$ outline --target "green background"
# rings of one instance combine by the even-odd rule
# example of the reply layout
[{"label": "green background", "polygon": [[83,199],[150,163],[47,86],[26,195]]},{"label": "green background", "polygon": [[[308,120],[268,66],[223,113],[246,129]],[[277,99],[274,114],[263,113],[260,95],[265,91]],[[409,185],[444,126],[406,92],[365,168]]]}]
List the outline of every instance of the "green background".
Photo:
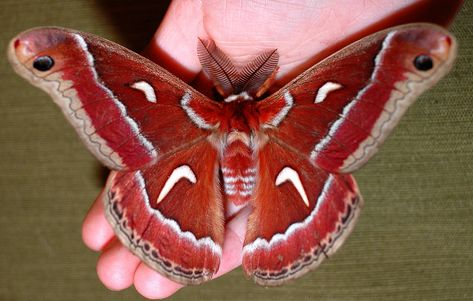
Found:
[{"label": "green background", "polygon": [[[448,77],[421,98],[409,111],[377,156],[355,176],[366,202],[359,222],[354,232],[337,254],[308,276],[280,288],[262,288],[245,279],[240,269],[207,284],[183,289],[173,296],[172,300],[334,300],[473,300],[473,70],[473,3],[468,0],[451,29],[460,42],[459,56],[455,68]],[[58,109],[44,93],[31,86],[14,74],[8,64],[5,55],[1,55],[0,62],[0,197],[0,300],[138,300],[142,298],[132,288],[121,292],[110,292],[99,282],[95,270],[97,254],[87,249],[81,241],[81,222],[89,206],[98,193],[106,172],[85,149]],[[139,51],[149,39],[167,8],[157,1],[24,1],[2,0],[0,4],[0,48],[4,53],[8,40],[22,30],[38,25],[58,25],[95,33]]]}]

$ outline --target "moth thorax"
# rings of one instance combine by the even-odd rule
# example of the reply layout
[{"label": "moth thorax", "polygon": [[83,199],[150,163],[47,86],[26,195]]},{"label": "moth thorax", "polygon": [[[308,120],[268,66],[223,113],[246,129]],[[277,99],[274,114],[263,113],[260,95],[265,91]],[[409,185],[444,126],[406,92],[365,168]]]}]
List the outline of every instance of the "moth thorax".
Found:
[{"label": "moth thorax", "polygon": [[226,144],[227,146],[232,144],[237,141],[242,143],[244,145],[249,148],[251,148],[252,144],[252,140],[249,134],[239,131],[232,131],[227,135]]},{"label": "moth thorax", "polygon": [[238,94],[233,94],[225,98],[224,101],[228,103],[238,101],[249,101],[253,100],[253,97],[252,97],[245,91],[242,92]]}]

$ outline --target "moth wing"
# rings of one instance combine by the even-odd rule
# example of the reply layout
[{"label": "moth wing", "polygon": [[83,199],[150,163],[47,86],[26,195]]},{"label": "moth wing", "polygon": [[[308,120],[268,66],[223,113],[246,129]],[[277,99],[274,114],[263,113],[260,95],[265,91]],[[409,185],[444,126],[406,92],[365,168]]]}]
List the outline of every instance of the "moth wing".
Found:
[{"label": "moth wing", "polygon": [[[43,27],[24,32],[12,40],[8,51],[10,60],[16,72],[35,85],[49,93],[62,110],[68,121],[72,124],[84,143],[99,160],[111,169],[120,170],[133,170],[152,165],[161,157],[180,148],[189,145],[207,136],[209,131],[216,123],[212,116],[216,116],[220,106],[194,90],[189,86],[156,64],[125,48],[107,40],[93,35],[67,29]],[[50,57],[54,63],[49,70],[38,70],[34,66],[37,57]]]},{"label": "moth wing", "polygon": [[258,175],[254,193],[253,210],[249,218],[243,253],[243,268],[247,275],[252,278],[259,284],[269,286],[278,285],[300,276],[315,268],[327,257],[334,253],[341,245],[353,229],[362,206],[362,200],[353,177],[349,175],[330,173],[314,165],[304,156],[273,141],[269,141],[258,151]]},{"label": "moth wing", "polygon": [[456,54],[456,41],[450,34],[438,26],[427,24],[411,24],[382,31],[357,41],[312,67],[276,93],[258,103],[258,108],[262,113],[262,122],[267,129],[267,134],[287,144],[308,156],[312,162],[329,171],[347,173],[358,169],[372,157],[409,107],[419,95],[434,84],[450,70]]},{"label": "moth wing", "polygon": [[106,216],[123,244],[152,268],[169,278],[183,284],[197,284],[211,279],[212,275],[217,272],[221,258],[224,230],[224,223],[222,199],[218,181],[217,151],[205,140],[189,148],[177,151],[150,167],[139,171],[120,172],[112,172],[107,183],[104,198]]}]

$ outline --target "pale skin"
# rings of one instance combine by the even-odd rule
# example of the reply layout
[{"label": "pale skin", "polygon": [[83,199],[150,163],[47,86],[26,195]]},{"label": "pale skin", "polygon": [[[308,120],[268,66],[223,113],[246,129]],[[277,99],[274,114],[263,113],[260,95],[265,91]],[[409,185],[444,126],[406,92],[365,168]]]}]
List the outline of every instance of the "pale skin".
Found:
[{"label": "pale skin", "polygon": [[[325,50],[346,39],[354,40],[364,35],[363,30],[379,22],[397,11],[423,1],[413,0],[389,1],[385,0],[367,1],[343,0],[296,1],[292,3],[261,1],[222,1],[218,0],[198,1],[185,0],[173,2],[145,54],[187,82],[197,80],[198,85],[204,80],[196,53],[197,37],[214,39],[217,45],[237,64],[243,64],[255,55],[265,50],[277,48],[280,54],[279,69],[276,85],[281,86],[326,55]],[[132,254],[117,240],[111,227],[105,219],[103,204],[100,195],[92,206],[84,220],[82,231],[84,243],[91,249],[101,253],[97,265],[97,271],[99,278],[106,287],[112,290],[122,290],[134,285],[137,292],[147,298],[156,299],[169,297],[183,286],[162,276],[148,267]],[[225,240],[223,248],[223,255],[217,277],[234,269],[241,264],[241,253],[249,210],[245,209],[226,224]]]}]

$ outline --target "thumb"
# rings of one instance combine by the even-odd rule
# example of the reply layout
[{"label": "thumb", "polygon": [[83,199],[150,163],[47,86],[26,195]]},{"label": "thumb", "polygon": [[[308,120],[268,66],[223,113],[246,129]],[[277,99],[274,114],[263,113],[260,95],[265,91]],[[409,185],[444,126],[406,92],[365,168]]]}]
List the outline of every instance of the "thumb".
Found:
[{"label": "thumb", "polygon": [[200,1],[173,1],[170,5],[163,20],[143,54],[147,57],[186,82],[191,82],[201,70],[201,67],[196,54],[197,37],[203,32],[202,25],[202,13]]}]

